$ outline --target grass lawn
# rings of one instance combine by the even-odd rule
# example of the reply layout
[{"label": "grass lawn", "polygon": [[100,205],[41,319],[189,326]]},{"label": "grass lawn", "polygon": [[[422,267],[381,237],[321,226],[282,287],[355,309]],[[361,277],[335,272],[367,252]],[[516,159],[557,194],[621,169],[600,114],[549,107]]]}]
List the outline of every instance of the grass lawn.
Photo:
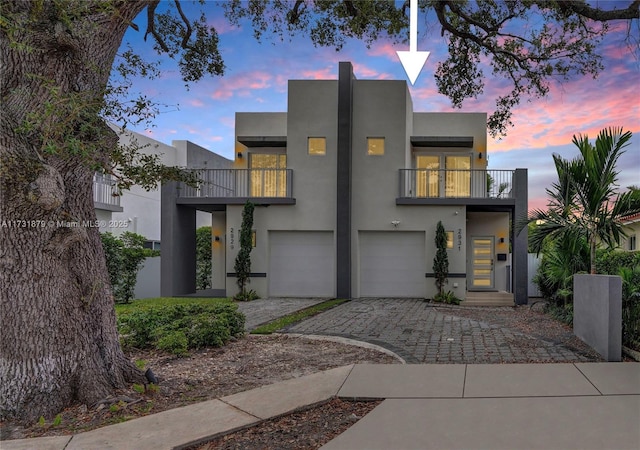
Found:
[{"label": "grass lawn", "polygon": [[333,299],[312,306],[282,317],[259,327],[250,332],[252,334],[271,334],[287,326],[332,308],[348,301],[348,299]]},{"label": "grass lawn", "polygon": [[209,298],[175,297],[161,297],[157,298],[153,298],[133,300],[130,304],[115,304],[116,315],[126,314],[132,311],[154,307],[177,305],[205,304],[207,305],[219,303],[234,303],[230,298]]}]

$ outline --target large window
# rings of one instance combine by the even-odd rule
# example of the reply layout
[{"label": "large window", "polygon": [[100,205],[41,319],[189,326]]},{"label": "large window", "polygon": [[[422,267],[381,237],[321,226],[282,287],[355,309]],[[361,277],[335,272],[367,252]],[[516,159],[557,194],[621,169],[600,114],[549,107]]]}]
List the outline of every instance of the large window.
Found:
[{"label": "large window", "polygon": [[385,139],[377,137],[368,137],[367,140],[367,155],[384,155],[385,147]]},{"label": "large window", "polygon": [[416,197],[428,197],[449,197],[470,197],[471,191],[470,180],[471,182],[471,155],[461,155],[421,154],[416,156],[415,162],[416,174]]},{"label": "large window", "polygon": [[250,174],[250,195],[253,197],[286,197],[287,193],[286,166],[286,154],[269,154],[251,153],[249,162]]},{"label": "large window", "polygon": [[326,154],[326,138],[322,137],[308,137],[308,155],[317,155],[321,156]]},{"label": "large window", "polygon": [[635,234],[629,236],[629,250],[633,251],[637,249],[637,245],[636,236]]}]

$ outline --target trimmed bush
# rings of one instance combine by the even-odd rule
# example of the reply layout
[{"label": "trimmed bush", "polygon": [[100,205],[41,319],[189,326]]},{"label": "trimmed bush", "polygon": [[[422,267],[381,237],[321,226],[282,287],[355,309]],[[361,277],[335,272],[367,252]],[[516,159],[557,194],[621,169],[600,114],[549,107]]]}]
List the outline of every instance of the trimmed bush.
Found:
[{"label": "trimmed bush", "polygon": [[206,226],[196,229],[196,290],[203,290],[211,288],[212,266],[212,245],[211,226]]},{"label": "trimmed bush", "polygon": [[133,311],[118,317],[118,327],[123,347],[128,348],[155,348],[167,351],[177,355],[184,355],[188,350],[206,347],[219,347],[225,345],[230,339],[242,336],[244,332],[245,318],[243,314],[237,310],[237,304],[216,304],[210,305],[194,304],[192,305],[177,305],[147,308]]}]

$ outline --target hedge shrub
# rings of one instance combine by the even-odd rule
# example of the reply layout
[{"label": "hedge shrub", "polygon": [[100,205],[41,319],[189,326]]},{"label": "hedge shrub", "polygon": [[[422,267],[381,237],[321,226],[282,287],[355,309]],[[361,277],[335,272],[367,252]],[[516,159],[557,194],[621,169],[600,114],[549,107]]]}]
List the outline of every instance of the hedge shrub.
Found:
[{"label": "hedge shrub", "polygon": [[215,304],[211,305],[193,304],[191,305],[176,305],[148,308],[132,311],[118,317],[118,329],[121,336],[121,342],[124,348],[155,348],[167,351],[177,355],[185,355],[188,350],[206,347],[219,347],[225,345],[230,339],[242,336],[244,332],[245,318],[243,314],[237,310],[237,304]]}]

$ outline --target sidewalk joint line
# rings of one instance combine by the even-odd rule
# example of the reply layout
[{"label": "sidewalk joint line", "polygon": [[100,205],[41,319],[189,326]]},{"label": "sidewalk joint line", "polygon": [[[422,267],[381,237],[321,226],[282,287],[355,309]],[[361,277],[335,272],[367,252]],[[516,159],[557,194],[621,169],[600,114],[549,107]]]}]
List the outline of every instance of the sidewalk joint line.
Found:
[{"label": "sidewalk joint line", "polygon": [[463,381],[462,398],[465,398],[466,380],[467,376],[467,372],[468,364],[465,364],[464,374]]},{"label": "sidewalk joint line", "polygon": [[596,390],[601,396],[604,395],[597,387],[576,365],[576,363],[572,363],[574,366],[580,373]]},{"label": "sidewalk joint line", "polygon": [[222,400],[222,398],[218,398],[218,400],[225,404],[226,404],[239,411],[249,415],[259,420],[260,421],[267,420],[265,419],[264,419],[240,408],[226,401]]}]

